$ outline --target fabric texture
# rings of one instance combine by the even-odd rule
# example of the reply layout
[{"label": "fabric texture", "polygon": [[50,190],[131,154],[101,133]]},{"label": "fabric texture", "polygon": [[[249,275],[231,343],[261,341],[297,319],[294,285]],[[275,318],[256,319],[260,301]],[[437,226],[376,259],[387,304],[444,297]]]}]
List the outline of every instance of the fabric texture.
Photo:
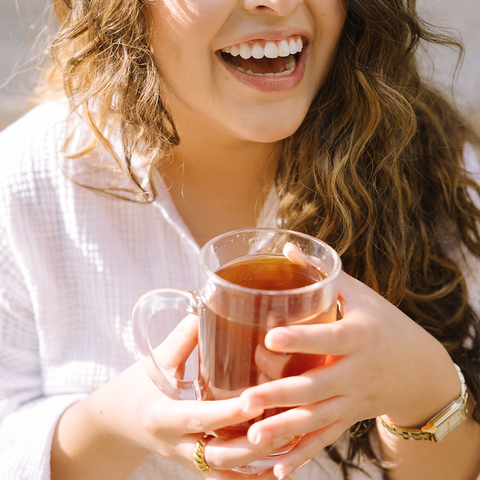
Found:
[{"label": "fabric texture", "polygon": [[[178,213],[160,176],[155,179],[158,195],[155,202],[148,204],[130,202],[77,185],[66,177],[76,170],[80,177],[92,182],[103,181],[101,170],[91,170],[65,158],[61,153],[66,139],[68,107],[65,101],[42,104],[0,135],[0,244],[0,479],[5,480],[48,480],[50,476],[50,447],[56,422],[66,408],[117,376],[137,359],[131,328],[131,311],[137,299],[150,289],[166,287],[194,290],[197,282],[197,260],[199,248]],[[194,474],[154,454],[150,454],[142,464],[129,476],[128,480],[187,480],[197,478]],[[323,479],[342,480],[339,468],[323,453],[296,473],[299,480]],[[159,344],[183,316],[173,311],[155,323],[153,335]],[[270,197],[259,220],[259,225],[275,225],[274,202]],[[351,480],[383,478],[377,468],[367,462],[363,466],[371,476],[352,471]],[[74,117],[72,148],[88,133],[79,120]],[[113,165],[112,158],[105,154],[98,161]],[[195,367],[193,363],[186,374],[192,378]]]}]

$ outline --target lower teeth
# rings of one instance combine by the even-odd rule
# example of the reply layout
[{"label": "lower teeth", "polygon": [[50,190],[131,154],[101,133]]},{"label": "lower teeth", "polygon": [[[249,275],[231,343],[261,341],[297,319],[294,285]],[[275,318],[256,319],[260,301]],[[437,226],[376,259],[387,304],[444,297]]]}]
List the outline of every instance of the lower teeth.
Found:
[{"label": "lower teeth", "polygon": [[247,70],[241,67],[230,62],[227,62],[228,64],[237,70],[250,75],[257,76],[265,76],[272,77],[285,76],[291,74],[295,70],[296,66],[296,61],[294,58],[285,65],[286,69],[285,71],[276,73],[270,72],[264,73],[255,73],[250,70]]},{"label": "lower teeth", "polygon": [[250,70],[246,70],[236,65],[229,63],[231,66],[237,70],[250,75],[259,76],[265,76],[274,77],[283,76],[291,74],[295,69],[297,64],[293,64],[293,66],[287,65],[288,69],[282,72],[277,73],[273,73],[269,72],[264,74],[262,73],[255,73]]}]

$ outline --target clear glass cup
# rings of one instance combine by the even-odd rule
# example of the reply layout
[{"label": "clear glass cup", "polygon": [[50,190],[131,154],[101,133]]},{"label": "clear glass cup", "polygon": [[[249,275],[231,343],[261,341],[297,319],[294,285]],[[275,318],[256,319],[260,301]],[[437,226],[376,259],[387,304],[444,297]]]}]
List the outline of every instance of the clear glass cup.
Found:
[{"label": "clear glass cup", "polygon": [[[202,248],[199,256],[200,280],[197,290],[159,289],[147,293],[138,300],[133,312],[133,327],[135,343],[141,360],[149,376],[165,394],[174,399],[195,399],[203,401],[212,401],[238,396],[247,388],[276,379],[299,374],[322,365],[326,361],[323,355],[274,353],[264,347],[264,337],[269,330],[278,326],[335,322],[337,312],[338,280],[341,264],[338,254],[324,242],[310,236],[290,231],[270,228],[255,228],[230,232],[213,239]],[[155,356],[148,335],[148,323],[155,313],[167,309],[181,310],[200,316],[198,345],[199,367],[198,376],[193,382],[172,377]],[[255,422],[286,410],[286,408],[273,408],[265,411],[261,416],[249,421],[210,432],[219,437],[230,438],[246,435],[248,428]],[[300,436],[270,456],[235,470],[247,473],[258,473],[272,467],[281,455],[293,448],[298,441]]]}]

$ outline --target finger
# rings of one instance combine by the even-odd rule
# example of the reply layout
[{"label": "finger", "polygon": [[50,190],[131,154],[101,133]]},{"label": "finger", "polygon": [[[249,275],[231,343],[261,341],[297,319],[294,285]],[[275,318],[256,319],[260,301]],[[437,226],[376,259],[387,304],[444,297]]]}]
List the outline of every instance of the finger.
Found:
[{"label": "finger", "polygon": [[246,436],[230,440],[225,440],[221,438],[214,438],[208,442],[204,453],[204,457],[207,464],[216,470],[229,470],[253,463],[281,450],[286,445],[292,441],[294,437],[284,437],[272,439],[261,445],[252,445],[248,440]]},{"label": "finger", "polygon": [[[277,439],[276,442],[271,442],[260,447],[254,446],[248,441],[246,437],[240,437],[232,440],[227,440],[220,438],[213,438],[208,441],[204,449],[203,458],[206,464],[215,471],[211,473],[214,478],[228,478],[227,471],[240,468],[267,457],[273,452],[277,451],[281,446],[292,439]],[[177,453],[181,462],[196,473],[199,474],[193,462],[193,456],[199,436],[186,438],[178,447]],[[271,467],[264,467],[270,472],[266,472],[259,478],[275,478],[272,471],[273,464]],[[252,478],[242,475],[248,475],[240,472],[235,472],[234,478]],[[214,472],[218,473],[223,472],[223,475],[215,475]]]},{"label": "finger", "polygon": [[301,375],[273,381],[247,389],[241,394],[240,399],[243,403],[243,409],[245,413],[252,412],[256,409],[266,409],[276,407],[293,407],[322,401],[328,398],[344,395],[350,392],[348,377],[344,378],[341,373],[336,374],[344,369],[333,370],[329,365],[320,369],[312,370]]},{"label": "finger", "polygon": [[320,258],[319,258],[305,254],[299,247],[287,241],[283,249],[284,256],[288,258],[291,262],[303,267],[307,265],[310,265],[320,269],[321,271],[325,271],[324,265],[324,261]]},{"label": "finger", "polygon": [[[190,469],[195,473],[201,478],[205,480],[274,480],[279,480],[274,474],[272,468],[260,473],[251,474],[238,472],[233,470],[214,470],[206,474],[199,473],[199,470],[194,467]],[[295,472],[291,472],[293,473],[285,476],[283,480],[291,480],[295,478]]]},{"label": "finger", "polygon": [[280,354],[266,349],[263,345],[259,344],[255,350],[255,363],[258,369],[264,376],[270,380],[282,378],[284,370],[292,356]]},{"label": "finger", "polygon": [[[180,428],[187,433],[195,433],[208,432],[218,430],[227,426],[240,424],[257,417],[263,413],[264,409],[261,407],[253,407],[248,410],[244,409],[244,401],[237,397],[232,399],[213,401],[206,401],[174,400],[166,399],[158,407],[158,414],[162,420],[163,429],[171,429],[175,432]],[[169,416],[165,416],[165,411],[169,412]]]},{"label": "finger", "polygon": [[[233,470],[214,470],[207,474],[200,474],[198,470],[195,468],[197,474],[204,480],[253,480],[251,474],[238,472]],[[278,480],[274,474],[271,468],[266,471],[259,473],[254,473],[253,478],[256,480]],[[293,473],[283,478],[283,480],[292,480],[295,476],[295,472],[291,472]]]},{"label": "finger", "polygon": [[265,346],[270,350],[280,352],[297,352],[324,355],[332,355],[337,356],[354,354],[358,349],[359,343],[363,334],[363,324],[358,322],[353,322],[348,319],[344,319],[333,323],[279,327],[273,329],[268,332],[265,338]]},{"label": "finger", "polygon": [[334,397],[321,402],[291,409],[282,413],[267,418],[252,425],[248,431],[247,435],[250,442],[255,445],[259,445],[266,441],[270,441],[271,438],[278,438],[290,436],[297,437],[301,435],[325,428],[344,419],[348,413],[348,399],[345,397]]},{"label": "finger", "polygon": [[325,448],[333,443],[341,436],[348,426],[337,423],[316,431],[305,435],[299,442],[296,447],[285,455],[281,457],[274,467],[273,472],[277,478],[282,478],[302,466],[313,458]]},{"label": "finger", "polygon": [[370,335],[374,329],[371,328],[372,312],[383,317],[387,317],[398,313],[394,306],[367,286],[342,271],[339,276],[339,300],[342,319],[332,323],[297,326],[286,326],[274,328],[268,332],[265,338],[265,346],[272,351],[295,352],[335,355],[350,355],[356,352],[370,341]]},{"label": "finger", "polygon": [[[377,294],[364,284],[342,271],[340,271],[339,280],[339,298],[345,303],[345,307],[347,308],[358,305],[359,295],[374,296]],[[323,260],[305,254],[301,249],[291,243],[287,243],[283,250],[283,254],[292,262],[302,266],[308,264],[322,268]]]},{"label": "finger", "polygon": [[329,363],[320,368],[308,371],[300,375],[284,378],[248,388],[240,395],[240,399],[243,403],[243,409],[246,413],[257,408],[290,407],[319,402],[329,398],[350,395],[359,388],[358,377],[354,368],[356,361],[354,357],[345,357]]},{"label": "finger", "polygon": [[170,371],[175,374],[178,369],[183,367],[185,363],[197,344],[198,336],[198,317],[192,314],[185,317],[168,336],[155,350],[155,355],[161,359],[161,364]]},{"label": "finger", "polygon": [[[207,473],[201,473],[194,464],[193,459],[193,454],[198,437],[197,436],[185,441],[181,444],[178,452],[181,456],[178,461],[200,477],[205,480],[252,480],[252,475],[247,473],[235,471],[232,468],[238,468],[247,465],[247,463],[234,465],[231,469],[226,469],[220,468],[215,462],[215,457],[218,452],[221,457],[229,454],[230,449],[221,445],[212,445],[217,439],[212,439],[208,441],[204,451],[204,460],[213,470]],[[273,473],[273,469],[270,468],[262,472],[255,473],[254,478],[258,480],[278,480]],[[296,476],[294,475],[285,478],[289,480]],[[214,448],[219,450],[219,452],[213,451]],[[218,439],[221,443],[222,440]]]},{"label": "finger", "polygon": [[[222,470],[215,470],[207,474],[201,474],[200,477],[205,480],[253,480],[252,478],[252,474],[244,473],[237,472],[232,470],[228,471]],[[253,475],[254,480],[278,480],[276,476],[273,474],[273,470],[269,469],[268,471],[261,473],[257,473]],[[283,480],[293,480],[295,477],[295,472],[285,477]],[[195,472],[198,474],[198,470]]]}]

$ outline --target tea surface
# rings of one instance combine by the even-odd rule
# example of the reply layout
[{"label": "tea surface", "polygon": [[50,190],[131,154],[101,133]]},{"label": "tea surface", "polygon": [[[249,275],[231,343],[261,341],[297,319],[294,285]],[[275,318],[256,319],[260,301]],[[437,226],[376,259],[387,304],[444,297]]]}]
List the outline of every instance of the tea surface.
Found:
[{"label": "tea surface", "polygon": [[257,256],[247,257],[228,264],[215,272],[218,276],[228,281],[238,285],[254,289],[265,290],[283,290],[299,288],[314,284],[324,279],[325,276],[321,270],[310,265],[301,266],[292,262],[283,255],[259,255]]}]

